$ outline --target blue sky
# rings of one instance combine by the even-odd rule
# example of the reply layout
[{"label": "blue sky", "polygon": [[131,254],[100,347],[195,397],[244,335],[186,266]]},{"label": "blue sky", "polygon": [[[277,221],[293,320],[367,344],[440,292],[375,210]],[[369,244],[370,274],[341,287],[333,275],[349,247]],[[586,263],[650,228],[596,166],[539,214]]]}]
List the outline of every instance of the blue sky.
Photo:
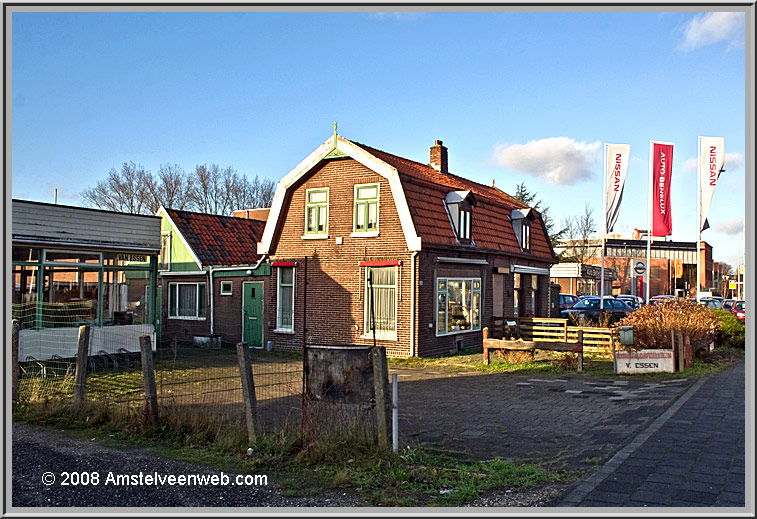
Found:
[{"label": "blue sky", "polygon": [[53,202],[53,189],[59,189],[59,203],[80,205],[79,193],[128,160],[156,172],[161,164],[178,163],[188,172],[196,165],[211,162],[277,181],[332,134],[335,119],[343,137],[426,163],[431,145],[440,138],[448,148],[451,172],[513,192],[521,181],[549,206],[554,220],[582,213],[586,202],[594,209],[595,221],[601,221],[602,142],[631,144],[631,160],[615,232],[647,227],[649,140],[674,142],[672,193],[673,240],[696,241],[696,159],[698,135],[725,137],[726,169],[715,192],[704,237],[714,247],[714,259],[736,265],[745,207],[745,43],[743,14],[679,12],[318,13],[17,13],[12,14],[12,195],[17,198]]}]

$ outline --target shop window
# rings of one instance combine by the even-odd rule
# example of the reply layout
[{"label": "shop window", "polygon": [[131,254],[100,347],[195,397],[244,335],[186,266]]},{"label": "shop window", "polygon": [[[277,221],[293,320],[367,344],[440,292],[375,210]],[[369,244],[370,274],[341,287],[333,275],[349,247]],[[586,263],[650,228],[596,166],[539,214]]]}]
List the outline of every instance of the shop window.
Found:
[{"label": "shop window", "polygon": [[479,330],[481,326],[480,318],[481,312],[481,278],[456,279],[452,278],[437,278],[437,335],[473,330]]}]

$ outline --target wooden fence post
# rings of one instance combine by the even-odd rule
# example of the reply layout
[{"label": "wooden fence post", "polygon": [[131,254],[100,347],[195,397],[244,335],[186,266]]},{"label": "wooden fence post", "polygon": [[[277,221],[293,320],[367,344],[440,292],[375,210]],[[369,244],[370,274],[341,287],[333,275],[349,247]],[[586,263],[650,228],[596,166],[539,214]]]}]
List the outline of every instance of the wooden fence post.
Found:
[{"label": "wooden fence post", "polygon": [[13,318],[12,323],[12,401],[15,402],[18,400],[19,366],[19,321]]},{"label": "wooden fence post", "polygon": [[73,403],[72,411],[76,414],[80,413],[84,404],[86,395],[87,361],[88,361],[90,332],[90,325],[83,325],[79,327],[78,336],[78,347],[76,363]]},{"label": "wooden fence post", "polygon": [[374,386],[375,404],[377,423],[377,437],[379,446],[384,447],[388,446],[387,394],[388,378],[388,374],[385,351],[382,347],[372,347],[371,353],[373,368]]},{"label": "wooden fence post", "polygon": [[[678,361],[679,371],[684,371],[685,366],[684,357],[683,336],[681,332],[677,332],[678,342]],[[674,353],[675,355],[675,350]]]},{"label": "wooden fence post", "polygon": [[257,414],[257,406],[254,381],[249,346],[244,342],[238,342],[236,346],[242,387],[242,391],[244,402],[248,440],[251,444],[257,441],[257,429],[258,425]]},{"label": "wooden fence post", "polygon": [[577,362],[577,371],[582,373],[583,367],[583,330],[579,330],[577,340],[580,349],[578,353]]},{"label": "wooden fence post", "polygon": [[141,351],[141,356],[144,386],[145,395],[146,413],[148,419],[152,424],[158,421],[158,406],[157,393],[153,360],[153,354],[151,342],[151,337],[148,335],[142,335],[139,339]]}]

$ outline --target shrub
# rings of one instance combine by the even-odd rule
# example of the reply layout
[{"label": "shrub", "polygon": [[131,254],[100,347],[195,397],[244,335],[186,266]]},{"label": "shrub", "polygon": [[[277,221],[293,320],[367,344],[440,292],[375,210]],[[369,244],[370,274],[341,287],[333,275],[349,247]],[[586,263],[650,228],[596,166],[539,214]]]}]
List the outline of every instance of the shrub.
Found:
[{"label": "shrub", "polygon": [[660,304],[644,306],[619,321],[617,325],[632,325],[634,329],[634,344],[631,349],[666,349],[671,347],[671,331],[677,333],[688,334],[692,344],[699,343],[711,343],[715,338],[719,325],[718,319],[712,310],[693,302],[687,301],[667,301]]},{"label": "shrub", "polygon": [[719,331],[716,342],[717,346],[724,346],[744,349],[745,343],[745,325],[729,311],[723,310],[712,310],[719,320]]}]

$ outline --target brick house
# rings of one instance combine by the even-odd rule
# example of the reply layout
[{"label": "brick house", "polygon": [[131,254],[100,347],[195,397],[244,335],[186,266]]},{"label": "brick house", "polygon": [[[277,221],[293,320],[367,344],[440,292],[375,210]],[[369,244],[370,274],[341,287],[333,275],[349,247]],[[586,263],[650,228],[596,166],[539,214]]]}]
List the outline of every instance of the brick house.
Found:
[{"label": "brick house", "polygon": [[431,147],[430,164],[418,163],[333,135],[279,182],[258,252],[268,256],[272,267],[271,286],[266,299],[268,333],[277,349],[300,349],[303,344],[337,345],[372,344],[374,328],[378,345],[385,347],[390,356],[438,356],[482,346],[482,328],[489,324],[493,315],[504,316],[548,315],[549,266],[557,261],[539,213],[499,190],[449,173],[446,147],[439,140]]},{"label": "brick house", "polygon": [[253,347],[263,347],[267,338],[264,325],[264,297],[268,290],[270,265],[261,261],[255,250],[264,228],[265,221],[175,210],[161,207],[156,215],[161,217],[161,251],[158,270],[161,307],[160,341],[165,344],[175,339],[186,344],[205,340],[196,338],[215,338],[226,344],[234,344],[243,340]]}]

